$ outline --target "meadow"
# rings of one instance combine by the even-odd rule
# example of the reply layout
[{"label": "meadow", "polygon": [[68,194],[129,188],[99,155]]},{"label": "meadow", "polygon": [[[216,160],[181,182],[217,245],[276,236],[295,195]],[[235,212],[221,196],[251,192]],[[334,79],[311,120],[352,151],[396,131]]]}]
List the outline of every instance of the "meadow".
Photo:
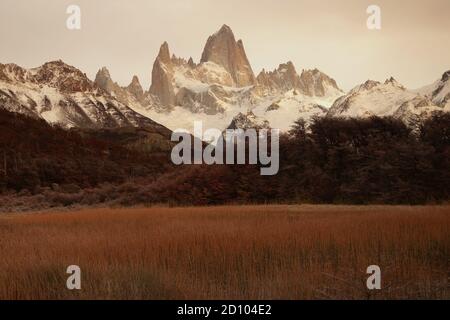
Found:
[{"label": "meadow", "polygon": [[[448,284],[450,233],[450,206],[375,206],[282,205],[276,206],[234,206],[170,208],[166,207],[83,209],[76,211],[42,212],[22,214],[0,214],[0,299],[450,299],[450,292]],[[382,290],[370,291],[366,289],[366,268],[370,265],[380,265],[382,272]],[[66,289],[66,267],[77,264],[81,269],[82,289],[73,291]]]}]

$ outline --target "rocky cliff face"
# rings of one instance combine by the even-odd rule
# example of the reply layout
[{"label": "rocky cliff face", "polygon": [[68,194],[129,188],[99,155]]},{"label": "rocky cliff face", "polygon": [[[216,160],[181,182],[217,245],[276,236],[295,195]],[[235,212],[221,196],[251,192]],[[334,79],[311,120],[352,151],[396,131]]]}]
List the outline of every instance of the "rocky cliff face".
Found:
[{"label": "rocky cliff face", "polygon": [[152,83],[150,89],[150,93],[156,96],[161,104],[170,107],[175,104],[175,97],[174,88],[172,84],[173,78],[173,68],[168,45],[166,41],[161,47],[158,55],[154,63],[152,71]]},{"label": "rocky cliff face", "polygon": [[292,62],[290,61],[284,64],[280,64],[278,68],[271,72],[267,72],[264,70],[258,75],[257,80],[258,86],[270,92],[277,92],[288,91],[292,89],[300,89],[300,79]]},{"label": "rocky cliff face", "polygon": [[86,75],[76,68],[66,64],[60,60],[46,63],[40,67],[32,70],[31,71],[32,76],[37,83],[47,85],[56,88],[65,93],[71,93],[91,91],[95,89],[93,83],[88,79]]},{"label": "rocky cliff face", "polygon": [[171,57],[168,44],[164,42],[154,64],[152,75],[152,84],[149,92],[156,98],[161,110],[168,112],[172,111],[176,107],[180,107],[194,113],[203,113],[212,115],[225,112],[225,104],[233,99],[235,93],[245,89],[235,87],[235,82],[231,73],[226,70],[225,67],[211,61],[207,61],[196,64],[191,57],[188,61],[173,55]]},{"label": "rocky cliff face", "polygon": [[224,24],[221,29],[213,35],[209,37],[202,54],[201,63],[212,62],[224,68],[231,76],[235,87],[245,87],[254,85],[256,80],[252,69],[246,54],[242,40],[236,41],[233,33],[230,27]]},{"label": "rocky cliff face", "polygon": [[120,87],[112,80],[109,70],[105,67],[102,67],[97,73],[94,82],[99,88],[101,88],[109,93],[117,91]]},{"label": "rocky cliff face", "polygon": [[311,70],[304,70],[299,76],[293,63],[290,61],[284,64],[280,64],[278,68],[271,72],[267,72],[264,70],[258,75],[257,80],[258,85],[261,89],[259,91],[272,93],[281,92],[286,92],[293,89],[299,93],[311,97],[337,97],[343,94],[337,85],[335,80],[331,78],[317,69]]},{"label": "rocky cliff face", "polygon": [[94,82],[96,86],[97,86],[115,98],[120,102],[139,112],[139,110],[144,106],[155,105],[152,97],[149,93],[144,91],[141,85],[137,76],[133,76],[131,83],[126,87],[122,87],[118,84],[112,80],[109,70],[105,67],[104,67],[98,71]]},{"label": "rocky cliff face", "polygon": [[184,128],[188,120],[202,120],[207,127],[210,123],[214,128],[224,129],[236,115],[252,112],[258,113],[257,117],[269,121],[274,128],[281,125],[283,129],[288,128],[299,116],[309,120],[312,115],[323,114],[323,105],[328,106],[338,97],[343,94],[334,80],[317,70],[305,71],[299,76],[292,62],[281,64],[278,69],[271,72],[263,71],[255,78],[241,40],[237,42],[231,29],[225,25],[207,40],[200,63],[195,63],[191,57],[187,60],[172,55],[167,42],[162,45],[154,64],[150,94],[155,97],[152,104],[142,108],[148,110],[146,114],[162,122],[171,129]]},{"label": "rocky cliff face", "polygon": [[336,81],[317,69],[312,70],[303,70],[300,76],[300,81],[299,87],[300,91],[306,95],[311,96],[322,97],[335,95],[337,96],[343,94],[343,91],[337,85]]},{"label": "rocky cliff face", "polygon": [[186,60],[170,54],[169,45],[165,42],[161,47],[158,55],[154,63],[152,74],[152,84],[149,92],[156,97],[162,106],[167,106],[169,111],[175,106],[180,106],[196,112],[205,112],[209,114],[223,112],[222,101],[231,97],[226,88],[240,88],[254,85],[256,81],[249,62],[246,56],[242,41],[236,41],[233,33],[228,26],[223,26],[220,30],[209,38],[206,45],[199,64],[194,63],[193,59]]},{"label": "rocky cliff face", "polygon": [[145,96],[144,90],[143,89],[137,76],[133,76],[131,83],[127,86],[126,90],[130,93],[139,101],[143,101]]}]

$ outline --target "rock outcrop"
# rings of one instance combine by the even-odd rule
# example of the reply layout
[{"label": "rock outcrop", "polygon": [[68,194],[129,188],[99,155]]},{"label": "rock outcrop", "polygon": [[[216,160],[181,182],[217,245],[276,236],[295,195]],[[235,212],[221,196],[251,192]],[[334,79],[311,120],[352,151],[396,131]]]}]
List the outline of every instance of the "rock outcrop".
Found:
[{"label": "rock outcrop", "polygon": [[306,95],[310,96],[323,97],[331,95],[336,95],[343,94],[342,90],[337,85],[336,81],[317,69],[311,70],[303,70],[300,76],[299,86],[299,90]]},{"label": "rock outcrop", "polygon": [[268,121],[262,118],[256,116],[252,111],[249,111],[245,113],[241,112],[236,115],[232,120],[227,129],[240,129],[245,130],[250,129],[254,129],[258,130],[263,129],[270,129],[270,125]]},{"label": "rock outcrop", "polygon": [[143,89],[140,83],[139,79],[136,75],[134,76],[133,77],[131,82],[126,88],[126,90],[130,93],[139,101],[143,101],[145,97],[145,94]]},{"label": "rock outcrop", "polygon": [[278,68],[271,72],[267,72],[264,70],[258,75],[257,80],[258,86],[262,89],[258,90],[263,93],[284,92],[294,89],[299,93],[311,97],[321,97],[338,96],[344,94],[337,85],[335,80],[331,78],[317,69],[311,70],[304,70],[300,76],[298,74],[293,63],[290,61],[284,64],[280,64]]},{"label": "rock outcrop", "polygon": [[298,89],[300,86],[300,79],[298,75],[292,62],[290,61],[284,64],[280,64],[278,68],[271,72],[267,72],[263,69],[257,78],[258,85],[270,92],[288,91],[292,89]]},{"label": "rock outcrop", "polygon": [[222,67],[230,73],[235,87],[245,87],[254,85],[256,81],[255,76],[245,52],[244,46],[242,40],[236,41],[233,33],[230,27],[224,24],[221,29],[213,35],[209,37],[205,46],[201,59],[201,63],[212,62]]},{"label": "rock outcrop", "polygon": [[174,88],[172,83],[173,79],[173,73],[172,62],[170,56],[169,47],[167,43],[168,42],[164,42],[161,47],[158,55],[154,63],[152,71],[152,81],[150,89],[150,93],[156,96],[161,104],[169,107],[169,108],[175,105],[175,97]]}]

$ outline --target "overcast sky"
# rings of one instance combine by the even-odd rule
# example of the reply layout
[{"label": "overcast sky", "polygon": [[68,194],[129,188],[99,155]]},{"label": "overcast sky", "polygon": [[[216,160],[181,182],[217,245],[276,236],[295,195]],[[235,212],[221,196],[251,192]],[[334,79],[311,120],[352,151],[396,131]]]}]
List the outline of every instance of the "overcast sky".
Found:
[{"label": "overcast sky", "polygon": [[[162,42],[168,41],[171,51],[178,56],[199,60],[207,38],[224,24],[228,24],[233,30],[237,39],[241,38],[255,73],[259,73],[262,68],[272,69],[289,60],[293,61],[298,71],[307,68],[318,68],[334,78],[342,88],[347,90],[370,78],[381,81],[392,76],[409,88],[417,88],[435,81],[445,71],[450,69],[450,0],[338,0],[334,1],[314,0],[128,0],[0,0],[0,63],[13,62],[25,67],[35,67],[51,60],[61,59],[85,72],[93,79],[97,70],[103,66],[108,67],[114,80],[127,86],[133,75],[138,75],[145,88],[150,85],[152,65]],[[71,4],[80,5],[82,14],[82,30],[72,32],[66,28],[66,7]],[[366,28],[367,8],[369,4],[378,4],[382,10],[382,30],[372,32]]]}]

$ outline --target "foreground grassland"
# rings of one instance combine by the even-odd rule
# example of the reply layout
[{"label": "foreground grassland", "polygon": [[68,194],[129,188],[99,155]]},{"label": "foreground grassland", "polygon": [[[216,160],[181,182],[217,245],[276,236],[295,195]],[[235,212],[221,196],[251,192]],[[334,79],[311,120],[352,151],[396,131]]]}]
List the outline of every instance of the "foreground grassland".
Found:
[{"label": "foreground grassland", "polygon": [[[335,299],[449,299],[448,270],[450,239],[450,206],[402,207],[369,206],[363,207],[335,206],[229,206],[225,207],[181,208],[95,209],[70,212],[40,213],[21,215],[0,215],[0,299]],[[382,268],[382,291],[370,292],[366,290],[366,267],[375,264]],[[70,291],[66,289],[66,267],[74,264],[80,266],[82,271],[82,291]]]}]

